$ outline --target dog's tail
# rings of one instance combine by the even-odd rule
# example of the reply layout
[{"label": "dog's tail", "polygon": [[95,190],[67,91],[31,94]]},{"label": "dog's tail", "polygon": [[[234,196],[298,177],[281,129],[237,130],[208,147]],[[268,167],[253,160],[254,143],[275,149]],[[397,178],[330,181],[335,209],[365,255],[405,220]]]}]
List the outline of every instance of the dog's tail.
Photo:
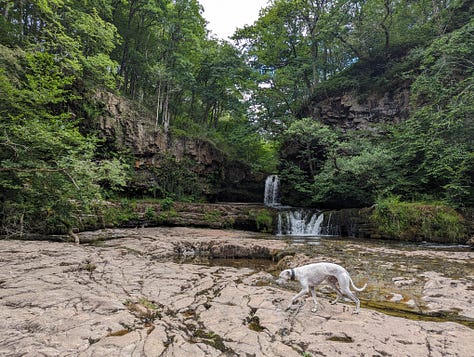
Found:
[{"label": "dog's tail", "polygon": [[366,289],[367,285],[367,283],[365,284],[364,285],[362,288],[357,288],[354,284],[351,278],[350,281],[350,282],[352,286],[355,290],[360,292]]}]

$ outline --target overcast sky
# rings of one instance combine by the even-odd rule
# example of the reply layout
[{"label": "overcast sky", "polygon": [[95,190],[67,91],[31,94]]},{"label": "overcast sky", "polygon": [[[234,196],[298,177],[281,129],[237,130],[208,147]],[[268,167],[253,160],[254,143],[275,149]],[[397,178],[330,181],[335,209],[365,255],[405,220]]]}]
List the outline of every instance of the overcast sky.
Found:
[{"label": "overcast sky", "polygon": [[240,28],[247,24],[251,24],[258,18],[259,10],[267,5],[268,0],[198,0],[204,8],[203,16],[209,23],[207,27],[215,36],[222,39],[226,39],[234,33],[237,28]]}]

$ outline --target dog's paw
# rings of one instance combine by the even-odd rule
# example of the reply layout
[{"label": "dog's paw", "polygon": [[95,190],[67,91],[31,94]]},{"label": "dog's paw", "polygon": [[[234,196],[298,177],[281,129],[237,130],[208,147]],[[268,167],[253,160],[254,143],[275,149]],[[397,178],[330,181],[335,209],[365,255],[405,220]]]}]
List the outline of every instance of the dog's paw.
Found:
[{"label": "dog's paw", "polygon": [[351,314],[359,314],[359,310],[355,310],[351,312],[353,313]]},{"label": "dog's paw", "polygon": [[313,308],[312,307],[311,312],[315,313],[319,310],[317,308]]}]

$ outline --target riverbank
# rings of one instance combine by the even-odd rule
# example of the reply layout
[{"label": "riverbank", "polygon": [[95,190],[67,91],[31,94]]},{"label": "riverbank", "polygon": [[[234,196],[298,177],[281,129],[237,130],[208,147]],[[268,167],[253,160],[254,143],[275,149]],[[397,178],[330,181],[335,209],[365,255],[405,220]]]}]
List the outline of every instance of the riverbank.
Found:
[{"label": "riverbank", "polygon": [[[165,200],[147,201],[125,201],[119,202],[101,202],[87,215],[82,215],[67,229],[63,228],[62,233],[69,233],[69,237],[57,237],[62,240],[72,239],[74,232],[98,230],[104,228],[127,228],[173,226],[181,226],[220,229],[235,229],[284,235],[290,232],[298,236],[301,232],[312,235],[332,235],[336,236],[421,242],[431,242],[453,244],[471,244],[474,248],[474,242],[471,237],[474,233],[473,212],[465,210],[462,215],[447,206],[409,205],[409,210],[400,205],[383,209],[375,207],[333,210],[325,211],[283,206],[267,206],[256,203],[188,203]],[[42,239],[36,235],[33,239]]]},{"label": "riverbank", "polygon": [[[114,238],[81,245],[44,241],[0,241],[0,295],[0,354],[10,356],[22,355],[117,356],[213,356],[254,354],[262,356],[340,355],[447,356],[473,356],[474,350],[472,343],[474,314],[472,291],[474,284],[474,252],[461,249],[435,249],[428,247],[391,245],[332,239],[325,240],[287,241],[252,232],[174,227],[106,230],[80,233],[81,240],[86,241],[86,235]],[[363,303],[360,315],[351,315],[353,306],[346,302],[330,305],[330,291],[323,285],[318,291],[321,310],[311,314],[311,300],[304,300],[288,312],[284,308],[298,286],[275,286],[274,279],[281,269],[311,261],[323,260],[339,263],[347,267],[357,286],[368,282],[368,290],[358,294]]]}]

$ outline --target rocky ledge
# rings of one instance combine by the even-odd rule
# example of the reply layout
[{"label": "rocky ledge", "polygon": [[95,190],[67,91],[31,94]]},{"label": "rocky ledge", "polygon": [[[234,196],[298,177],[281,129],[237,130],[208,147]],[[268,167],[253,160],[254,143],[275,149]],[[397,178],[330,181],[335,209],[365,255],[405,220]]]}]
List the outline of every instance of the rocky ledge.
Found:
[{"label": "rocky ledge", "polygon": [[[89,245],[42,241],[0,241],[0,355],[11,356],[303,356],[474,356],[472,325],[453,322],[421,321],[393,316],[366,307],[374,294],[381,295],[379,287],[389,284],[412,285],[407,275],[383,281],[376,273],[372,276],[366,256],[372,253],[361,244],[344,245],[344,251],[332,249],[334,256],[315,254],[288,254],[295,251],[295,247],[282,240],[261,239],[260,235],[246,232],[181,228],[147,228],[124,230],[109,230],[93,233],[98,238],[115,238]],[[348,264],[342,253],[350,255],[350,271],[357,285],[368,282],[369,290],[358,294],[363,301],[361,313],[353,316],[350,303],[330,305],[328,295],[319,293],[320,311],[311,313],[312,303],[304,300],[288,311],[283,310],[297,286],[280,287],[273,284],[276,275],[283,266],[299,264],[308,259],[313,261],[342,259]],[[457,311],[468,319],[473,317],[472,291],[474,278],[472,262],[474,253],[466,251],[453,254],[427,252],[424,258],[465,263],[464,275],[449,279],[440,272],[427,272],[422,277],[422,291],[432,312]],[[406,273],[415,269],[416,253],[408,252],[405,256]],[[254,257],[245,264],[223,264],[220,258]],[[381,248],[373,252],[376,256],[400,254],[389,249]],[[386,265],[384,271],[394,270],[394,266]],[[275,260],[285,256],[278,265]]]}]

